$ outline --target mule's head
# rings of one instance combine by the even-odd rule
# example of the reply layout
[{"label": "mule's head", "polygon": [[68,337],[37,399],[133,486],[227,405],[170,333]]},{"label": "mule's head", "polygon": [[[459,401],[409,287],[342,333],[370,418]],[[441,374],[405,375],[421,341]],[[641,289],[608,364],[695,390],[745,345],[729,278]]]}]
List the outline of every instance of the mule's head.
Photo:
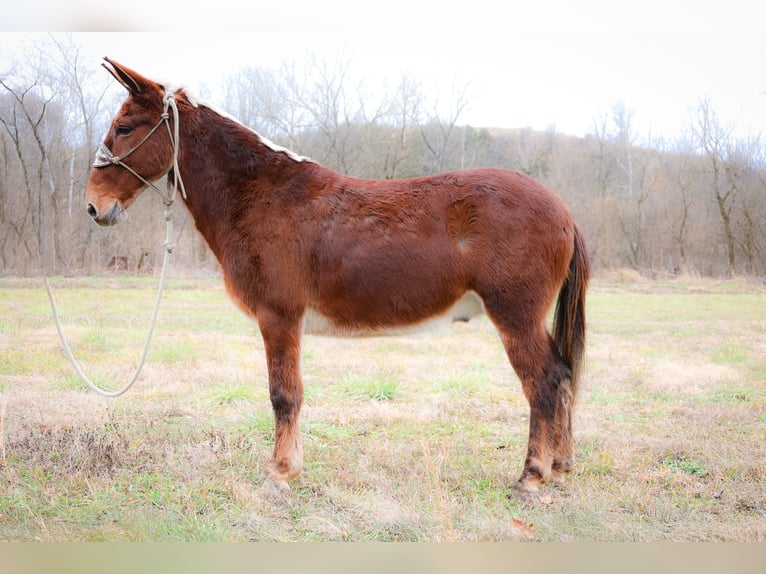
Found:
[{"label": "mule's head", "polygon": [[147,186],[147,182],[155,181],[168,173],[173,163],[173,149],[167,128],[155,129],[163,120],[165,91],[164,87],[105,57],[104,67],[128,90],[129,95],[112,121],[90,174],[86,191],[87,211],[99,225],[113,225],[126,218],[126,210]]}]

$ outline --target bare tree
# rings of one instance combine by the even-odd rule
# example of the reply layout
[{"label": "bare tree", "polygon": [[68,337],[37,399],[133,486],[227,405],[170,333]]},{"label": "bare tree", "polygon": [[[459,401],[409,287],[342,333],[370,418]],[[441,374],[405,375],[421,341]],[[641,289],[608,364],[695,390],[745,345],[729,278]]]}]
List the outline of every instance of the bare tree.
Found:
[{"label": "bare tree", "polygon": [[[67,34],[63,36],[50,35],[50,40],[53,47],[50,60],[51,71],[54,75],[51,81],[59,86],[70,105],[66,108],[68,131],[77,136],[69,160],[69,175],[70,183],[67,199],[67,207],[71,214],[75,189],[82,186],[90,170],[90,164],[97,147],[96,131],[103,131],[106,127],[104,106],[111,83],[92,66],[82,66],[81,48],[73,42],[72,36]],[[108,100],[109,104],[113,106],[116,102]]]},{"label": "bare tree", "polygon": [[285,63],[278,70],[250,67],[246,67],[230,77],[224,95],[224,108],[245,125],[291,149],[298,148],[301,129],[306,128],[307,120],[301,102],[306,99],[302,92],[303,86],[298,77],[294,63]]},{"label": "bare tree", "polygon": [[688,271],[689,267],[688,254],[688,239],[691,220],[693,216],[692,209],[692,182],[690,160],[683,153],[679,153],[672,165],[667,168],[672,174],[671,180],[677,195],[678,206],[675,215],[676,221],[670,225],[671,232],[674,242],[677,247],[681,271]]},{"label": "bare tree", "polygon": [[614,145],[615,161],[621,176],[616,190],[616,215],[628,248],[626,255],[630,266],[636,269],[642,265],[645,247],[644,243],[645,221],[645,205],[653,186],[648,179],[652,176],[648,165],[649,153],[638,153],[632,124],[633,112],[627,109],[623,101],[615,103],[612,109],[612,120],[615,130],[612,139]]},{"label": "bare tree", "polygon": [[365,143],[367,171],[369,176],[384,179],[391,179],[408,176],[416,175],[418,171],[413,135],[420,123],[421,109],[423,100],[420,82],[404,74],[391,90],[384,85],[377,99],[371,98],[367,101],[380,102],[370,110],[369,106],[363,107],[363,119],[365,127]]},{"label": "bare tree", "polygon": [[509,151],[513,158],[513,167],[534,178],[543,179],[548,174],[555,141],[555,133],[552,128],[544,132],[535,131],[530,128],[525,128],[518,131],[512,147]]},{"label": "bare tree", "polygon": [[[222,107],[245,124],[281,144],[345,172],[365,177],[390,178],[414,176],[483,164],[516,168],[549,184],[566,198],[587,234],[594,264],[603,269],[627,264],[638,269],[699,270],[705,273],[721,272],[722,263],[731,275],[739,269],[753,274],[766,272],[766,152],[760,138],[737,139],[732,128],[721,126],[707,99],[700,102],[689,139],[661,149],[656,142],[642,141],[635,130],[632,114],[622,101],[594,122],[593,134],[583,138],[527,129],[477,130],[460,122],[468,103],[466,87],[429,101],[419,80],[405,75],[393,83],[374,86],[353,79],[349,58],[324,61],[309,56],[304,63],[287,63],[276,69],[245,68],[226,83]],[[97,62],[87,63],[70,36],[54,35],[37,44],[0,75],[0,273],[62,269],[104,271],[111,260],[132,270],[149,271],[161,258],[162,226],[157,224],[161,210],[154,194],[144,194],[132,208],[129,220],[115,232],[95,227],[82,212],[82,198],[95,146],[124,93],[117,87],[107,92],[108,77],[98,73]],[[218,267],[181,209],[176,228],[180,233],[174,266],[213,274]]]},{"label": "bare tree", "polygon": [[319,160],[345,173],[354,173],[357,159],[361,151],[353,145],[354,125],[360,122],[362,114],[360,107],[352,96],[361,89],[352,90],[350,83],[350,60],[343,56],[330,60],[321,60],[312,54],[307,60],[305,80],[301,83],[305,87],[296,94],[302,107],[305,111],[309,129],[318,138],[311,147],[319,152]]},{"label": "bare tree", "polygon": [[468,104],[468,84],[460,87],[453,86],[445,113],[440,108],[438,100],[434,104],[433,110],[420,130],[422,140],[428,152],[425,167],[426,173],[433,173],[445,171],[452,160],[454,148],[460,144],[459,136],[456,134],[458,123]]},{"label": "bare tree", "polygon": [[572,162],[578,167],[576,172],[570,171],[567,177],[581,179],[580,186],[585,187],[584,195],[589,198],[589,208],[583,215],[587,222],[591,238],[589,250],[594,261],[603,265],[610,260],[612,266],[622,264],[614,261],[617,252],[624,252],[618,244],[620,231],[615,222],[619,220],[616,191],[619,170],[616,161],[614,139],[612,131],[612,117],[606,113],[593,120],[593,134],[586,140],[587,146],[583,149],[587,155],[578,162]]},{"label": "bare tree", "polygon": [[766,198],[764,192],[766,185],[766,174],[762,169],[766,164],[764,150],[759,137],[737,140],[734,154],[729,158],[730,174],[735,172],[736,184],[738,191],[738,208],[734,216],[734,223],[737,243],[746,261],[749,273],[754,275],[758,273],[758,268],[764,269],[764,243],[766,212]]},{"label": "bare tree", "polygon": [[701,99],[698,105],[696,117],[691,127],[697,143],[708,159],[712,181],[710,186],[717,207],[724,233],[728,258],[728,272],[730,276],[736,275],[736,244],[732,222],[732,211],[737,192],[737,175],[728,161],[732,151],[732,138],[733,128],[729,126],[722,126],[708,99]]},{"label": "bare tree", "polygon": [[75,266],[91,267],[85,261],[93,259],[92,254],[99,252],[95,247],[95,231],[84,211],[85,186],[99,139],[108,126],[108,115],[117,105],[118,98],[122,98],[122,92],[111,91],[114,86],[95,64],[87,65],[82,62],[81,47],[74,42],[70,34],[49,36],[48,65],[51,84],[58,86],[60,98],[69,104],[64,107],[67,138],[63,149],[62,164],[59,169],[67,175],[62,184],[66,190],[66,211],[65,220],[58,228],[60,243],[66,244],[67,248],[60,251],[61,263],[68,268]]},{"label": "bare tree", "polygon": [[42,81],[41,70],[31,70],[31,75],[14,84],[4,78],[0,78],[0,85],[7,93],[10,105],[4,106],[0,116],[0,121],[10,139],[23,175],[24,191],[29,211],[21,218],[22,224],[18,231],[31,256],[33,242],[29,235],[35,235],[34,252],[39,267],[49,270],[53,267],[55,233],[53,227],[53,199],[56,189],[50,166],[49,147],[51,143],[47,114],[56,94]]}]

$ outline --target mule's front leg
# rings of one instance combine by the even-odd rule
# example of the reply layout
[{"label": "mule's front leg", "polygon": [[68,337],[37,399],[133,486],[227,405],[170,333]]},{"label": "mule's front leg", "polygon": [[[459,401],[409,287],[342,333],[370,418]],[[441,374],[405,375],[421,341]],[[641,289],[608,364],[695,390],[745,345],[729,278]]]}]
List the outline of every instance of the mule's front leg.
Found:
[{"label": "mule's front leg", "polygon": [[300,370],[300,348],[301,320],[288,318],[276,313],[264,312],[258,314],[258,321],[265,345],[268,366],[270,397],[275,416],[275,444],[273,458],[268,466],[267,479],[271,481],[282,491],[289,490],[288,482],[297,477],[302,470],[303,454],[299,425],[299,418],[303,397],[303,388]]}]

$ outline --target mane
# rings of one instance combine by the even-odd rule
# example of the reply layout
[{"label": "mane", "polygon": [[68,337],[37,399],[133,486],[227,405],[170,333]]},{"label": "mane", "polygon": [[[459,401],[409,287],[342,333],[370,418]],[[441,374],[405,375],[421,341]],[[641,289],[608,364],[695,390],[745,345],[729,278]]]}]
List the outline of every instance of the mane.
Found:
[{"label": "mane", "polygon": [[167,90],[177,95],[182,96],[195,108],[203,107],[224,118],[235,123],[256,136],[260,142],[273,151],[284,154],[295,162],[315,162],[312,159],[298,154],[289,149],[275,143],[269,139],[243,123],[235,117],[212,104],[202,99],[191,93],[188,89],[182,87],[171,90]]}]

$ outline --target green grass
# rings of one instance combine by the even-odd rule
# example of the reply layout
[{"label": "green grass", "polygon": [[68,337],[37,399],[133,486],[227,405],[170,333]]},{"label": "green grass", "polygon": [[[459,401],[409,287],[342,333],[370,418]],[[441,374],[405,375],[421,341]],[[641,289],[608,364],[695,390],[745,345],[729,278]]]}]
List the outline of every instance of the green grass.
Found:
[{"label": "green grass", "polygon": [[188,341],[177,340],[175,341],[159,341],[155,343],[153,348],[149,351],[149,359],[153,361],[157,361],[165,363],[193,363],[196,358],[200,354],[200,350],[196,344]]},{"label": "green grass", "polygon": [[[32,279],[4,279],[0,288],[0,540],[85,541],[499,541],[532,539],[543,541],[766,541],[766,366],[766,287],[733,282],[673,282],[618,285],[594,282],[588,300],[589,342],[575,419],[576,463],[565,484],[546,488],[539,499],[521,500],[510,494],[526,454],[528,407],[491,323],[485,318],[426,335],[352,340],[304,336],[302,353],[305,399],[301,419],[305,470],[286,497],[278,497],[261,487],[273,446],[274,418],[270,404],[263,342],[254,323],[235,309],[217,280],[170,280],[145,370],[132,390],[119,400],[105,400],[89,392],[72,372],[56,338],[43,288]],[[65,331],[84,370],[104,386],[131,376],[143,344],[156,286],[153,278],[93,278],[54,280]]]},{"label": "green grass", "polygon": [[749,358],[747,350],[741,345],[737,343],[729,342],[720,345],[718,349],[715,349],[712,355],[712,358],[715,362],[724,364],[735,363],[745,363]]},{"label": "green grass", "polygon": [[241,401],[249,402],[253,400],[254,396],[252,385],[247,383],[239,382],[223,384],[209,393],[210,398],[215,404],[222,405],[230,405]]},{"label": "green grass", "polygon": [[663,459],[662,463],[675,472],[684,472],[693,476],[703,478],[709,476],[709,471],[703,467],[701,463],[692,460],[688,460],[685,456],[681,455],[680,457],[676,457],[668,456]]},{"label": "green grass", "polygon": [[[86,383],[82,381],[78,374],[66,363],[66,371],[64,366],[60,369],[60,373],[52,376],[50,380],[50,386],[54,389],[65,391],[90,391]],[[101,388],[108,389],[112,387],[117,388],[117,384],[108,376],[102,373],[96,373],[90,372],[89,377],[92,382]]]},{"label": "green grass", "polygon": [[373,374],[363,373],[365,374],[351,374],[345,375],[342,379],[339,387],[341,396],[361,401],[367,400],[380,401],[390,401],[402,395],[400,388],[399,382],[393,375],[381,376]]},{"label": "green grass", "polygon": [[597,443],[586,443],[580,446],[580,459],[578,475],[583,476],[599,476],[611,474],[615,469],[614,453],[607,449]]}]

